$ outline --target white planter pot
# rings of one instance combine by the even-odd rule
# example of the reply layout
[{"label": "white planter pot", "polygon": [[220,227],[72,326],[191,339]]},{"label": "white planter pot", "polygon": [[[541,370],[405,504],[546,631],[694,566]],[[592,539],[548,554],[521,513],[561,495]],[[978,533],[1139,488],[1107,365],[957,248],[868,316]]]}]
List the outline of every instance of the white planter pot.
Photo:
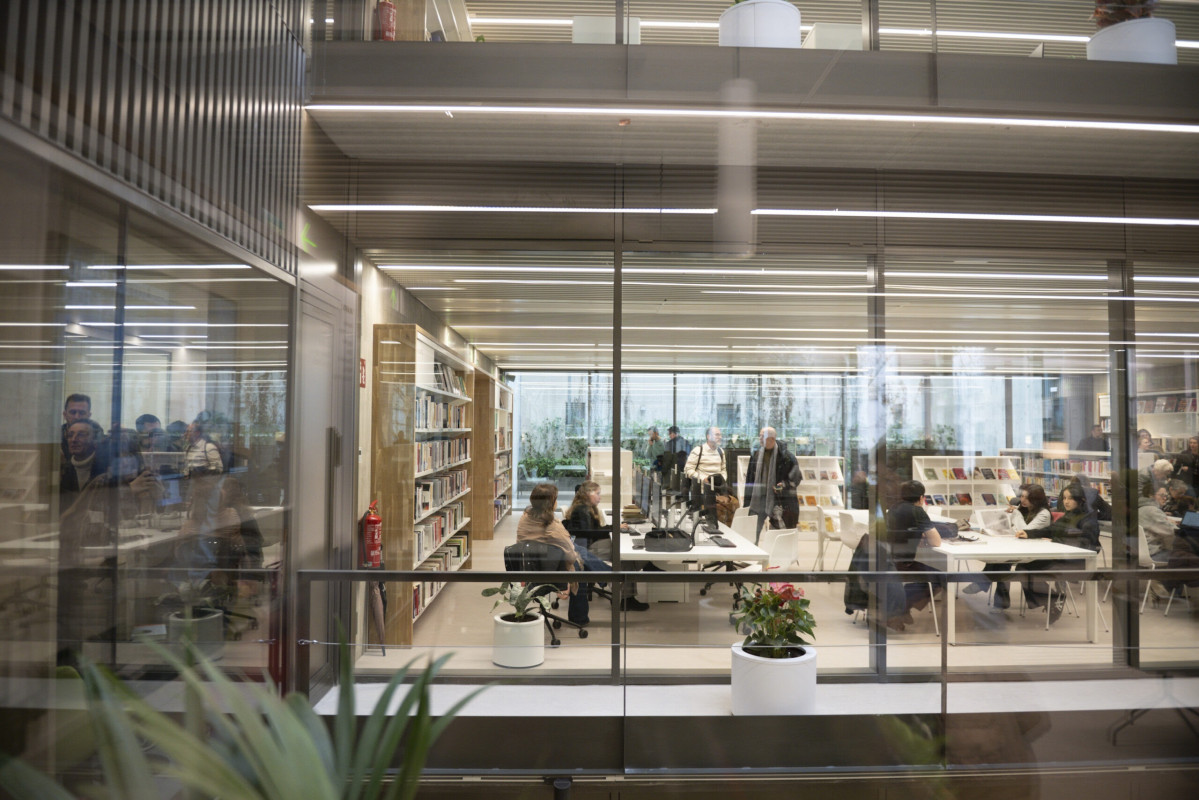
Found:
[{"label": "white planter pot", "polygon": [[732,714],[737,715],[801,715],[814,713],[817,678],[817,657],[815,647],[804,646],[805,655],[797,658],[777,659],[765,658],[745,653],[741,643],[732,645]]},{"label": "white planter pot", "polygon": [[1119,61],[1164,64],[1177,64],[1176,34],[1174,23],[1169,20],[1155,17],[1130,20],[1103,28],[1093,35],[1087,45],[1087,60]]},{"label": "white planter pot", "polygon": [[802,36],[800,29],[800,11],[787,0],[746,0],[727,9],[720,15],[718,42],[720,46],[749,47],[801,48]]},{"label": "white planter pot", "polygon": [[[225,642],[224,627],[224,613],[218,609],[196,609],[189,620],[182,612],[173,612],[167,616],[167,642],[181,643],[186,639],[192,641],[200,652],[210,660],[218,660],[222,657]],[[183,652],[180,646],[179,653]]]},{"label": "white planter pot", "polygon": [[498,666],[514,668],[526,668],[540,665],[544,659],[544,643],[543,622],[540,616],[533,617],[530,621],[512,622],[503,619],[501,614],[494,617],[493,662]]}]

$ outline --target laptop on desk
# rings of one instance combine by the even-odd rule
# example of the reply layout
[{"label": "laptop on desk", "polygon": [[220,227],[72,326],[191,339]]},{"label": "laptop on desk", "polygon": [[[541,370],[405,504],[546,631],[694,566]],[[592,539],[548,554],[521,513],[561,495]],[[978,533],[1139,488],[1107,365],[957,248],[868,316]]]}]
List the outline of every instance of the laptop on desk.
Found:
[{"label": "laptop on desk", "polygon": [[1001,509],[978,509],[972,512],[969,520],[971,528],[993,536],[1011,536],[1015,534],[1012,525],[1014,514]]}]

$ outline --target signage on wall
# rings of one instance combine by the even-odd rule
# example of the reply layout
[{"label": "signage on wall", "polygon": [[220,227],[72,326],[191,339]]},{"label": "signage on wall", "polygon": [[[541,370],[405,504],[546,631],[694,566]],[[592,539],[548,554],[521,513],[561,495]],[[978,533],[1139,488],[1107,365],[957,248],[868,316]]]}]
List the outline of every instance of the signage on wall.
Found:
[{"label": "signage on wall", "polygon": [[360,358],[359,371],[359,388],[366,388],[366,362],[364,358]]}]

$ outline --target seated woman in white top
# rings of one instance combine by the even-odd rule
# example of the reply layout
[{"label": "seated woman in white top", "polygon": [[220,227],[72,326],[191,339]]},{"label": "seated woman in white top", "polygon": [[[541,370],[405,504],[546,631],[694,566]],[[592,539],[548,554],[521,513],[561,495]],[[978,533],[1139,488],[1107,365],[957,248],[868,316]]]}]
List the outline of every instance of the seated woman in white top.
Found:
[{"label": "seated woman in white top", "polygon": [[[1012,526],[1016,531],[1015,535],[1019,538],[1026,538],[1028,530],[1038,530],[1049,527],[1052,523],[1052,517],[1043,487],[1037,484],[1024,484],[1021,489],[1018,509],[1022,519],[1014,522]],[[1010,597],[1007,576],[996,573],[1010,573],[1013,565],[1005,563],[993,563],[985,565],[983,572],[996,584],[994,602],[995,608],[1004,609],[1010,608]],[[988,589],[987,584],[976,582],[965,588],[966,593],[971,594]],[[1008,513],[1015,513],[1017,509],[1009,506]]]}]

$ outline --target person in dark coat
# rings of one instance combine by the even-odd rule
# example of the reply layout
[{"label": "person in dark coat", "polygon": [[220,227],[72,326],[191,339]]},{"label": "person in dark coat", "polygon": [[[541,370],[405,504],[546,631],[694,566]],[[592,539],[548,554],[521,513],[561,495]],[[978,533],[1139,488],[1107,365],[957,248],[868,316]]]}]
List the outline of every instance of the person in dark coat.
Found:
[{"label": "person in dark coat", "polygon": [[[744,497],[749,513],[757,517],[757,532],[759,536],[761,531],[769,520],[772,528],[793,528],[798,524],[799,510],[796,489],[801,481],[797,460],[788,452],[784,443],[777,441],[777,433],[773,427],[764,427],[760,433],[761,447],[751,454],[747,467]],[[776,506],[780,509],[779,519],[775,519],[773,512]]]}]

